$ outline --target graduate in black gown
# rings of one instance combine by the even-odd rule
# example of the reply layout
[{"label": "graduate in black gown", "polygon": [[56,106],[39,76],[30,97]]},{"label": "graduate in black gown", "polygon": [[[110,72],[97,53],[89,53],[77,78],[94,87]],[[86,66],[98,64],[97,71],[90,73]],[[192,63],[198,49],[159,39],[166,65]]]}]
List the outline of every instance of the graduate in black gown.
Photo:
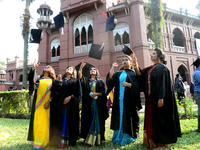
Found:
[{"label": "graduate in black gown", "polygon": [[107,101],[107,98],[105,92],[105,85],[104,81],[100,79],[99,71],[95,67],[91,67],[90,70],[90,77],[88,78],[83,76],[82,74],[82,70],[86,63],[82,61],[79,71],[78,75],[79,79],[81,79],[83,95],[82,97],[82,101],[81,122],[81,132],[80,137],[82,137],[83,138],[85,143],[89,145],[98,145],[102,144],[102,141],[105,141],[105,135],[104,137],[105,131],[105,121],[108,117],[108,110],[106,105]]},{"label": "graduate in black gown", "polygon": [[119,71],[115,73],[114,74],[114,70],[118,65],[117,63],[113,63],[112,67],[106,78],[106,83],[108,88],[107,93],[108,93],[115,87],[114,97],[112,110],[111,123],[111,129],[115,131],[114,132],[112,142],[117,144],[124,145],[128,144],[137,140],[139,132],[139,110],[143,107],[141,106],[139,77],[136,74],[134,70],[132,70],[132,58],[127,55],[123,57],[122,64],[124,68],[124,70]]},{"label": "graduate in black gown", "polygon": [[60,148],[64,148],[70,146],[75,146],[78,138],[79,132],[79,103],[81,99],[82,95],[82,92],[80,80],[76,79],[76,73],[77,75],[75,68],[72,66],[70,66],[66,68],[66,72],[61,79],[61,75],[59,75],[52,88],[53,104],[51,106],[55,112],[51,112],[54,113],[54,118],[51,122],[51,126],[54,128],[51,128],[51,145],[54,146],[59,146]]},{"label": "graduate in black gown", "polygon": [[177,109],[176,101],[173,89],[172,88],[172,84],[170,74],[170,72],[164,63],[165,63],[165,54],[159,49],[157,47],[151,55],[151,61],[155,64],[142,70],[138,69],[137,59],[134,60],[135,70],[138,75],[143,77],[144,84],[143,84],[146,101],[145,102],[145,114],[144,131],[143,144],[151,149],[160,146],[164,147],[168,147],[170,143],[176,143],[177,137],[181,137],[181,132],[178,114]]}]

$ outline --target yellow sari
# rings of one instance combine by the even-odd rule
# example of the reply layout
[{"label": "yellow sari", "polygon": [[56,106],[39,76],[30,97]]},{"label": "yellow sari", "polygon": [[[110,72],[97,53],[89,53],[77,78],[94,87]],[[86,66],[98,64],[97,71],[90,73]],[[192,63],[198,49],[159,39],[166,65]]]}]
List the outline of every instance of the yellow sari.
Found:
[{"label": "yellow sari", "polygon": [[39,88],[37,90],[37,97],[35,105],[35,113],[34,117],[33,134],[34,140],[32,143],[34,148],[38,149],[41,148],[45,148],[49,142],[49,137],[50,119],[50,108],[46,109],[44,108],[44,104],[49,100],[51,92],[50,89],[52,85],[52,79],[41,79],[39,84]]}]

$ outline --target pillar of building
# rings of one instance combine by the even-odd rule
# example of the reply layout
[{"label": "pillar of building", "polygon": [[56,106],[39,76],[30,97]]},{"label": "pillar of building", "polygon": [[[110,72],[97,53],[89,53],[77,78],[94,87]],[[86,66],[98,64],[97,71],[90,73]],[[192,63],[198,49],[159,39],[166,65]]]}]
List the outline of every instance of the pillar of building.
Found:
[{"label": "pillar of building", "polygon": [[130,41],[131,45],[130,46],[134,51],[138,60],[139,66],[142,68],[146,67],[150,65],[150,58],[149,49],[147,41],[147,36],[145,22],[144,2],[143,0],[133,0],[130,4],[131,23],[130,34]]}]

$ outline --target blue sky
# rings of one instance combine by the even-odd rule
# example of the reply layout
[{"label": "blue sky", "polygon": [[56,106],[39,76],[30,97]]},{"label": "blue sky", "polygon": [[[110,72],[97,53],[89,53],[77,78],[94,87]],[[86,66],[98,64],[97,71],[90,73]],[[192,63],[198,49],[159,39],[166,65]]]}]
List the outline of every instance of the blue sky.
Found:
[{"label": "blue sky", "polygon": [[[21,0],[3,0],[0,4],[0,46],[1,44],[0,49],[2,54],[0,56],[0,61],[2,61],[6,62],[6,58],[10,58],[11,62],[12,61],[16,58],[14,57],[17,56],[22,60],[23,60],[23,51],[24,47],[23,42],[23,38],[21,34],[20,19],[20,15],[21,17],[23,13],[24,15],[25,1],[21,2]],[[31,22],[31,28],[36,28],[36,22],[38,17],[39,19],[39,14],[36,13],[36,12],[40,5],[45,3],[45,1],[50,6],[53,11],[53,16],[52,14],[51,19],[59,13],[60,9],[60,0],[35,0],[30,6],[30,12],[32,17]],[[177,10],[182,6],[183,10],[188,9],[188,13],[196,15],[198,14],[198,10],[195,9],[196,3],[197,5],[198,0],[164,0],[162,1],[167,3],[167,7]],[[38,58],[37,51],[39,45],[37,44],[31,44],[33,43],[29,44],[29,58],[28,58],[30,63],[34,61],[34,60]]]}]

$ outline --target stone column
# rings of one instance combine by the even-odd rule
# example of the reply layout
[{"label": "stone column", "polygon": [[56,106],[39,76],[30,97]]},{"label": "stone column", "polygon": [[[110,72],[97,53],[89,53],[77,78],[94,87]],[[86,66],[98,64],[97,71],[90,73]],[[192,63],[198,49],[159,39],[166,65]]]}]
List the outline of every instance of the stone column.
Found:
[{"label": "stone column", "polygon": [[149,49],[147,41],[146,25],[145,18],[144,6],[144,1],[142,0],[133,0],[130,4],[131,26],[130,24],[130,46],[134,51],[137,57],[139,65],[142,68],[149,66],[151,64],[150,57]]},{"label": "stone column", "polygon": [[174,51],[173,44],[173,39],[174,35],[172,34],[168,34],[167,38],[168,37],[169,44],[168,42],[169,46],[168,44],[169,48],[169,51]]},{"label": "stone column", "polygon": [[189,38],[187,37],[183,37],[183,41],[185,49],[185,52],[190,53],[191,53],[190,47],[189,43],[190,45],[189,40]]},{"label": "stone column", "polygon": [[196,54],[195,43],[195,39],[194,38],[190,38],[191,51],[191,53]]}]

